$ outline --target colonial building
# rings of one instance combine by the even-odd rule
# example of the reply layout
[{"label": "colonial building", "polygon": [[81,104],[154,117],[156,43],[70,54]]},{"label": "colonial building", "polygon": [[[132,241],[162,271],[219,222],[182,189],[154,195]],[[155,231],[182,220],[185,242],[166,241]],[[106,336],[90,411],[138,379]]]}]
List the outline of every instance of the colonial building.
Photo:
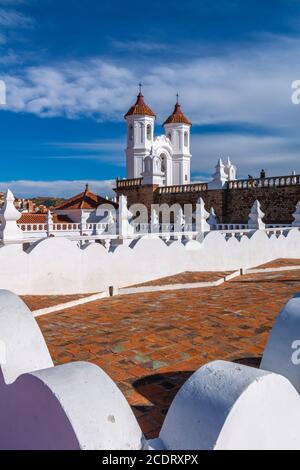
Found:
[{"label": "colonial building", "polygon": [[[228,156],[225,162],[219,158],[210,182],[191,182],[191,153],[190,148],[192,123],[183,112],[177,98],[173,113],[163,123],[164,134],[155,136],[156,115],[146,103],[141,88],[135,103],[125,115],[127,127],[126,166],[127,179],[117,180],[115,190],[118,196],[123,195],[127,197],[129,207],[136,202],[146,205],[150,217],[152,204],[196,204],[199,198],[203,199],[208,210],[213,209],[219,224],[246,224],[250,210],[256,200],[260,201],[266,224],[292,224],[296,206],[300,200],[300,176],[294,172],[290,175],[271,177],[251,178],[243,180],[237,180],[237,169]],[[25,229],[27,224],[36,224],[42,231],[46,231],[46,224],[57,227],[59,231],[63,226],[66,233],[73,232],[93,233],[103,229],[99,226],[104,215],[96,210],[100,205],[108,202],[117,208],[117,201],[110,201],[91,192],[87,184],[84,191],[52,209],[51,214],[34,214],[30,210],[22,214],[19,224]]]},{"label": "colonial building", "polygon": [[182,111],[178,99],[173,112],[166,120],[163,125],[165,133],[159,136],[155,136],[155,127],[156,115],[145,102],[141,90],[135,103],[129,110],[125,116],[127,123],[127,138],[126,161],[127,179],[143,178],[143,184],[153,184],[161,186],[169,186],[175,184],[188,184],[190,181],[190,163],[191,159],[190,146],[190,131],[192,124]]},{"label": "colonial building", "polygon": [[57,236],[77,235],[85,235],[83,234],[95,235],[103,231],[101,221],[105,218],[102,212],[97,211],[98,207],[105,204],[112,206],[117,209],[118,205],[114,200],[110,200],[100,196],[92,192],[87,184],[84,191],[67,200],[45,213],[22,212],[18,224],[23,231],[29,235],[33,232],[42,236],[48,232],[50,227],[53,234]]},{"label": "colonial building", "polygon": [[179,103],[178,98],[173,112],[163,123],[164,134],[155,137],[156,114],[145,102],[141,89],[136,101],[125,115],[127,126],[126,171],[127,178],[123,180],[117,180],[115,192],[127,196],[129,206],[135,203],[144,203],[148,208],[150,214],[151,204],[195,204],[200,197],[204,200],[206,207],[214,209],[219,223],[246,223],[250,209],[257,198],[261,203],[266,223],[274,223],[281,224],[292,223],[295,208],[300,198],[300,176],[294,172],[289,175],[273,177],[250,178],[245,180],[237,180],[237,169],[228,156],[225,162],[220,157],[218,161],[211,181],[207,182],[191,183],[191,154],[190,147],[192,123],[184,114]]}]

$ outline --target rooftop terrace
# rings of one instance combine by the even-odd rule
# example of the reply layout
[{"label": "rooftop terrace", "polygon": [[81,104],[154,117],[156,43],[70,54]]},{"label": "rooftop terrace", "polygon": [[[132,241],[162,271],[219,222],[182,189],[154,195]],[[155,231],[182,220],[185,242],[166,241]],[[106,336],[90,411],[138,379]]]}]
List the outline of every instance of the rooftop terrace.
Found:
[{"label": "rooftop terrace", "polygon": [[[147,438],[158,436],[163,419],[174,396],[181,385],[196,369],[211,360],[220,359],[239,361],[246,364],[258,365],[271,328],[280,310],[293,294],[300,291],[300,260],[281,260],[270,264],[266,267],[299,266],[299,270],[261,273],[242,276],[218,287],[201,289],[170,291],[113,297],[71,308],[61,312],[37,318],[55,363],[60,364],[79,360],[89,361],[99,365],[116,381],[131,405]],[[33,297],[24,299],[33,308],[41,308],[71,298]]]}]

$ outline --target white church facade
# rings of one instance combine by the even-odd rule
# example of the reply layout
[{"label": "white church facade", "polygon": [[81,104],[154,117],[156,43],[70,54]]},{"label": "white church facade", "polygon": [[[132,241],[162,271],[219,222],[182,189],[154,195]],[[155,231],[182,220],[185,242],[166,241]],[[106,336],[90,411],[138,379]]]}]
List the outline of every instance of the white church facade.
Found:
[{"label": "white church facade", "polygon": [[[177,98],[173,113],[163,122],[164,134],[155,137],[156,115],[145,102],[141,89],[135,103],[129,110],[125,116],[127,123],[126,173],[128,180],[142,178],[142,184],[146,184],[163,186],[184,185],[191,184],[191,161],[190,138],[192,123],[184,114]],[[221,158],[217,165],[213,180],[210,184],[213,189],[220,188],[230,180],[236,180],[236,167],[228,160],[224,165]]]}]

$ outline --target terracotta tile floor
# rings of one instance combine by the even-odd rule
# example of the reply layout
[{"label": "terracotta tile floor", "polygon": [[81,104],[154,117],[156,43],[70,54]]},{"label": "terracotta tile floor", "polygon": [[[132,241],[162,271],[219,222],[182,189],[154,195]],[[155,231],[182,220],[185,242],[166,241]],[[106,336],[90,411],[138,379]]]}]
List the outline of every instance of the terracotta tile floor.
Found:
[{"label": "terracotta tile floor", "polygon": [[221,278],[223,278],[227,275],[231,273],[231,271],[227,271],[225,272],[185,272],[172,276],[162,278],[133,286],[131,287],[152,286],[170,285],[177,284],[197,283],[200,282],[215,281]]},{"label": "terracotta tile floor", "polygon": [[[65,303],[82,298],[86,297],[88,295],[62,295],[50,296],[44,295],[46,296],[20,296],[26,304],[32,311],[36,310],[50,307]],[[93,294],[88,294],[91,295]]]},{"label": "terracotta tile floor", "polygon": [[259,268],[274,268],[292,266],[300,266],[300,259],[277,259],[277,260],[270,262],[260,266],[257,267]]},{"label": "terracotta tile floor", "polygon": [[215,288],[161,292],[110,298],[80,306],[58,313],[37,318],[55,363],[59,364],[79,360],[90,361],[100,366],[116,381],[131,405],[146,436],[153,437],[158,435],[163,419],[174,396],[179,388],[192,372],[209,361],[217,359],[236,360],[249,364],[257,365],[275,318],[288,299],[295,293],[300,291],[300,270],[281,273],[274,273],[244,276]]}]

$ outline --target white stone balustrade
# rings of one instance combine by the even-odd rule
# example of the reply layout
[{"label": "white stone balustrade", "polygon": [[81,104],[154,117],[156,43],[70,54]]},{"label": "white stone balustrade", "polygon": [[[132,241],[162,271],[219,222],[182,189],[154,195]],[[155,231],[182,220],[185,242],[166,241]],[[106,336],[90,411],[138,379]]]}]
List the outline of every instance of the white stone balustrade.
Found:
[{"label": "white stone balustrade", "polygon": [[[109,211],[106,205],[99,206],[96,212],[97,217],[102,220],[90,223],[84,218],[80,223],[70,222],[53,223],[53,214],[48,211],[46,223],[17,223],[21,216],[14,205],[14,196],[8,189],[4,206],[0,215],[1,220],[0,237],[3,243],[34,242],[50,236],[61,237],[68,237],[74,240],[76,236],[81,240],[83,236],[90,240],[97,239],[102,240],[104,235],[110,238],[114,235],[118,235],[122,237],[135,239],[140,234],[155,233],[163,238],[175,236],[179,238],[182,231],[190,239],[196,239],[200,234],[200,242],[203,234],[213,229],[222,232],[237,232],[230,235],[239,237],[242,233],[246,234],[247,230],[262,230],[276,228],[288,229],[292,227],[300,227],[300,203],[298,203],[294,214],[294,223],[289,225],[279,224],[271,224],[265,225],[263,221],[264,214],[261,210],[259,201],[255,201],[250,213],[248,224],[217,223],[215,213],[213,209],[208,213],[202,198],[199,199],[194,214],[195,223],[185,221],[185,214],[180,206],[175,215],[175,223],[159,223],[159,219],[154,208],[152,211],[150,223],[134,223],[133,217],[127,206],[127,200],[126,196],[120,196],[120,203],[118,211]],[[108,217],[102,217],[98,215],[108,211]]]}]

